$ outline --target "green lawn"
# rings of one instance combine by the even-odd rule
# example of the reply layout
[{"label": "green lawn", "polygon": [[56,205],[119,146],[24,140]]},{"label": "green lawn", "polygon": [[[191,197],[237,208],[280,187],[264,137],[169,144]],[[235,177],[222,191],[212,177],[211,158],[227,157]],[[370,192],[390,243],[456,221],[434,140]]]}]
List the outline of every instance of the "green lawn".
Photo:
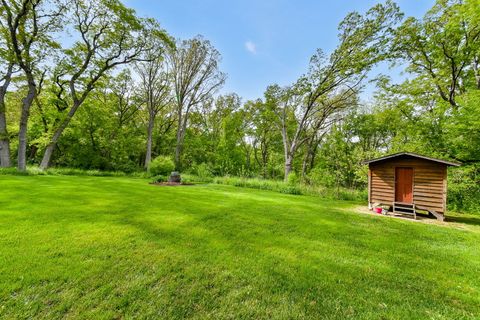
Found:
[{"label": "green lawn", "polygon": [[293,318],[364,319],[472,319],[480,317],[480,227],[475,217],[457,219],[471,224],[434,225],[355,213],[356,203],[328,201],[313,197],[285,195],[271,192],[215,185],[172,187],[151,186],[143,179],[51,176],[0,176],[0,318],[105,318],[214,318],[289,319]]}]

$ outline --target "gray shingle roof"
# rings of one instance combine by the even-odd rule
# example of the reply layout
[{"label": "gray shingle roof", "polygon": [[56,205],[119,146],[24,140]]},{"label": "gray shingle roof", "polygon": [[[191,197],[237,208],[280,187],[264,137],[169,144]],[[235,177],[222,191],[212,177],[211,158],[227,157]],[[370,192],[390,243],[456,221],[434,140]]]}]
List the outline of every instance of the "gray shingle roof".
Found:
[{"label": "gray shingle roof", "polygon": [[414,153],[408,152],[399,152],[401,153],[397,153],[378,158],[373,159],[364,161],[363,164],[369,164],[378,162],[398,157],[405,156],[409,156],[411,157],[423,159],[435,162],[444,164],[450,166],[457,166],[457,167],[461,165],[460,163],[443,160],[425,156]]}]

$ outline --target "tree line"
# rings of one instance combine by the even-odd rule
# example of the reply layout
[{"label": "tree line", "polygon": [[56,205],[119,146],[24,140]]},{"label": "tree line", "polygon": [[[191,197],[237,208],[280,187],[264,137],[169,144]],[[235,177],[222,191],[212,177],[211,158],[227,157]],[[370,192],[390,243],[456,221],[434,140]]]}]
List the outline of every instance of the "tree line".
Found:
[{"label": "tree line", "polygon": [[[51,165],[131,172],[148,168],[152,158],[162,155],[173,158],[176,169],[197,174],[255,176],[354,188],[365,187],[366,177],[362,159],[404,150],[461,161],[466,165],[454,178],[471,191],[478,185],[480,133],[480,3],[476,0],[438,0],[423,18],[405,17],[393,0],[377,4],[365,13],[351,12],[339,24],[337,45],[331,52],[315,51],[305,73],[290,85],[269,85],[260,99],[244,101],[235,93],[218,95],[227,77],[220,69],[221,55],[208,40],[200,36],[185,40],[172,38],[155,19],[141,17],[117,0],[84,1],[76,0],[0,0],[0,73],[0,163],[3,168],[16,164],[19,170],[25,170],[28,163],[44,169]],[[401,82],[374,75],[375,67],[388,64],[403,71],[405,77]],[[362,91],[374,81],[377,91],[367,103],[361,99]]]}]

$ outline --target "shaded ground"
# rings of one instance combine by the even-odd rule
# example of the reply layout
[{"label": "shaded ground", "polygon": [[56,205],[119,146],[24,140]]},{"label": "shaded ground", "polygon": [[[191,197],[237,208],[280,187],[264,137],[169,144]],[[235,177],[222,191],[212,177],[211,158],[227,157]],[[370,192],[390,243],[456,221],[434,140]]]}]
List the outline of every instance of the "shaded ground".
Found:
[{"label": "shaded ground", "polygon": [[141,179],[44,176],[0,176],[0,318],[205,318],[258,318],[401,319],[426,318],[444,319],[477,318],[480,313],[480,230],[477,217],[453,215],[456,223],[467,227],[459,228],[446,224],[441,226],[355,213],[360,204],[336,201],[326,201],[313,197],[284,195],[271,192],[214,185],[199,185],[192,187],[158,188]]}]

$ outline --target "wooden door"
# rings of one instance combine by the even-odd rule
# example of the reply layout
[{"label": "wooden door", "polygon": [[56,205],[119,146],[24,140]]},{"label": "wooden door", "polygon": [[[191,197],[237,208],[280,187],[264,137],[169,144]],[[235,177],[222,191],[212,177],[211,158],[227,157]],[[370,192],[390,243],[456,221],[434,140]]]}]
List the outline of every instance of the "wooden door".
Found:
[{"label": "wooden door", "polygon": [[396,168],[395,173],[395,201],[398,202],[409,203],[413,203],[413,168]]}]

